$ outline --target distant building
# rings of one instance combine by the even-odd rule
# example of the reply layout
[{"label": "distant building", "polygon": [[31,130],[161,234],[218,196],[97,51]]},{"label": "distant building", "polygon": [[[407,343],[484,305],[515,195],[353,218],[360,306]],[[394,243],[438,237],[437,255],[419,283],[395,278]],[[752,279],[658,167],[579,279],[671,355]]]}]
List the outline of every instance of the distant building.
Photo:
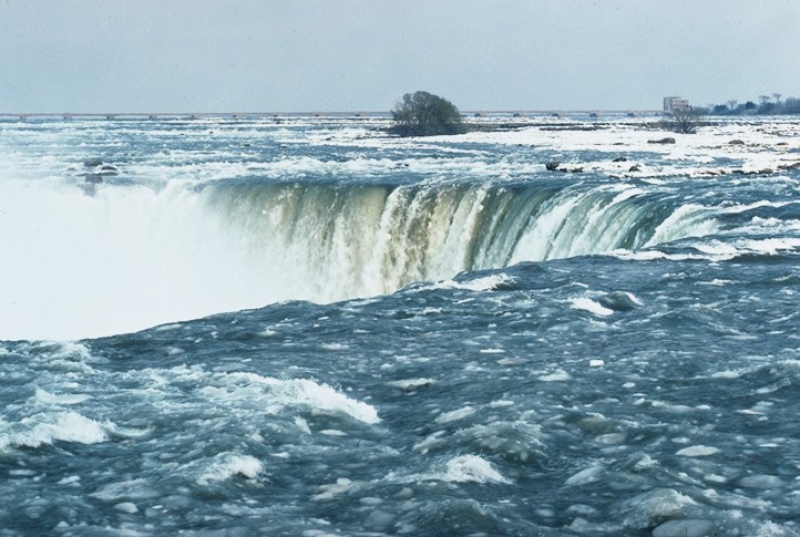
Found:
[{"label": "distant building", "polygon": [[663,110],[666,112],[684,111],[692,109],[688,100],[683,98],[679,96],[669,96],[663,98]]}]

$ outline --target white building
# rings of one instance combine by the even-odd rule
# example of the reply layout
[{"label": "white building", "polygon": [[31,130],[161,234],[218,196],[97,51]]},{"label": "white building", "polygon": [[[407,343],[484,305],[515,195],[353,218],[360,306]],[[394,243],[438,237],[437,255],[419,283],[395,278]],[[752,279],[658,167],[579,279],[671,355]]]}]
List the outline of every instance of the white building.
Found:
[{"label": "white building", "polygon": [[669,96],[663,98],[663,109],[665,112],[684,111],[692,109],[688,100],[683,98],[679,96]]}]

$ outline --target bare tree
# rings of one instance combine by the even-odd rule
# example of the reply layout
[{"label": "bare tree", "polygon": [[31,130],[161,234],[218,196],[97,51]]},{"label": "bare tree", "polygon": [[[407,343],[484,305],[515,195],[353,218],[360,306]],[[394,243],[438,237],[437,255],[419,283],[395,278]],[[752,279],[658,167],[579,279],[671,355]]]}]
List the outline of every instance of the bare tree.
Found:
[{"label": "bare tree", "polygon": [[670,115],[668,122],[668,128],[676,133],[687,134],[695,133],[697,127],[701,121],[701,116],[695,109],[686,109],[684,110],[674,110]]}]

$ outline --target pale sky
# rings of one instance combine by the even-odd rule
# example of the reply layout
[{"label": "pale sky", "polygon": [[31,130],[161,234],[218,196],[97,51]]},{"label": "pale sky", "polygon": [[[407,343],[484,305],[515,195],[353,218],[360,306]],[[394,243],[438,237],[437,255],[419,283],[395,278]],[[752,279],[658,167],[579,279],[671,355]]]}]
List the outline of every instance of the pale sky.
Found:
[{"label": "pale sky", "polygon": [[0,113],[117,112],[249,112],[386,111],[405,93],[422,89],[446,97],[463,110],[578,110],[659,109],[664,95],[682,95],[695,105],[752,100],[775,93],[800,98],[800,0],[190,0],[0,0]]}]

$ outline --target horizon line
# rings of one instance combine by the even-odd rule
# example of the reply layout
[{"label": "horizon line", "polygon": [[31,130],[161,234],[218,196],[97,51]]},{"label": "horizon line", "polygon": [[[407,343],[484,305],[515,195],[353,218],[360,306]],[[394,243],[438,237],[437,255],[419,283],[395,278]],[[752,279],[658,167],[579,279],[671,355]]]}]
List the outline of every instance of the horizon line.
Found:
[{"label": "horizon line", "polygon": [[[347,115],[354,116],[365,116],[390,115],[392,111],[374,111],[355,110],[351,111],[248,111],[196,112],[179,111],[163,112],[134,112],[130,111],[112,112],[0,112],[0,117],[96,117],[123,116],[150,117],[169,116],[187,116],[191,117],[214,116],[339,116]],[[459,113],[463,115],[488,114],[587,114],[596,113],[600,114],[627,113],[655,113],[664,111],[659,109],[599,109],[504,109],[500,110],[480,109],[463,110]]]}]

